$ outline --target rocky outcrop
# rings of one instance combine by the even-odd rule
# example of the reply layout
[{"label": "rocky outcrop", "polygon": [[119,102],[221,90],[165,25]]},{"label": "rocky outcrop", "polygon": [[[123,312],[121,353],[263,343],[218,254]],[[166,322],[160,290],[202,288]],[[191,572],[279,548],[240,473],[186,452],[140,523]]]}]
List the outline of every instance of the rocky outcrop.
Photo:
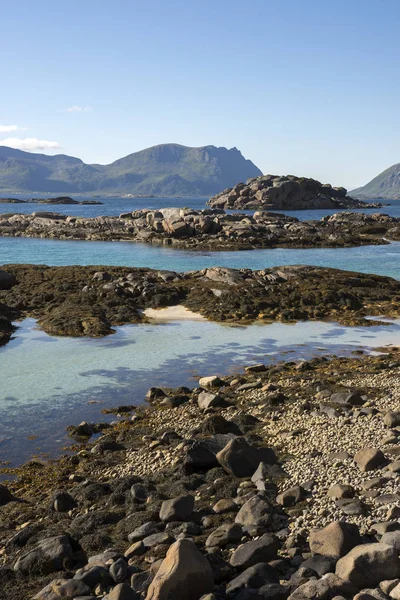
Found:
[{"label": "rocky outcrop", "polygon": [[341,213],[315,221],[302,221],[286,215],[260,210],[251,215],[238,213],[229,215],[219,208],[198,211],[190,209],[166,208],[158,210],[143,209],[115,216],[88,218],[69,216],[50,211],[27,214],[10,213],[0,214],[0,235],[15,237],[41,237],[68,240],[73,239],[80,240],[113,241],[119,240],[166,245],[179,248],[202,250],[237,250],[280,247],[346,247],[370,244],[387,244],[383,238],[400,239],[400,219],[381,214]]},{"label": "rocky outcrop", "polygon": [[363,208],[377,208],[385,205],[378,203],[369,204],[348,196],[345,187],[333,187],[329,184],[322,184],[318,181],[310,178],[298,177],[291,175],[284,176],[270,175],[264,175],[259,177],[247,180],[245,184],[241,182],[232,188],[227,189],[212,197],[207,203],[213,208],[236,209],[298,210],[309,209],[333,209],[342,208],[346,209]]},{"label": "rocky outcrop", "polygon": [[[219,322],[290,321],[313,319],[334,319],[344,324],[355,325],[377,324],[364,318],[371,315],[398,316],[400,308],[400,282],[390,278],[317,267],[303,266],[282,267],[253,271],[245,269],[210,268],[195,272],[179,273],[121,267],[96,267],[88,266],[50,267],[30,265],[6,265],[0,272],[5,289],[0,289],[0,331],[5,344],[14,330],[13,321],[28,316],[38,319],[41,326],[50,335],[88,336],[99,337],[113,333],[113,326],[148,321],[143,311],[148,308],[156,309],[180,304],[210,320]],[[224,404],[218,393],[201,389],[196,400],[204,411]]]}]

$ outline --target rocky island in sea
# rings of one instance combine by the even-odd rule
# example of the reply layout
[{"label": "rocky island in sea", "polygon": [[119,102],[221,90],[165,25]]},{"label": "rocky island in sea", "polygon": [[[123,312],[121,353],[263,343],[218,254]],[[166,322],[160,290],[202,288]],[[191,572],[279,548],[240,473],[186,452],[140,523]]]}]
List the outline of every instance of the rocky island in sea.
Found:
[{"label": "rocky island in sea", "polygon": [[68,196],[57,196],[59,197],[41,198],[32,198],[28,200],[23,200],[18,198],[10,197],[6,197],[0,198],[0,204],[23,204],[32,203],[43,204],[66,205],[102,205],[103,203],[99,201],[95,200],[87,200],[79,201],[75,200]]},{"label": "rocky island in sea", "polygon": [[153,210],[143,209],[112,216],[80,217],[47,211],[29,214],[13,213],[0,213],[0,235],[15,237],[36,237],[68,240],[127,241],[166,245],[182,249],[209,250],[245,250],[259,248],[289,247],[296,248],[329,247],[346,247],[376,244],[387,244],[389,240],[400,240],[400,218],[378,213],[364,213],[342,212],[316,220],[301,221],[294,217],[283,214],[260,210],[250,214],[238,213],[230,214],[221,209],[212,208],[201,210],[186,208],[162,208]]},{"label": "rocky island in sea", "polygon": [[245,183],[239,183],[233,187],[224,190],[211,198],[208,203],[212,208],[235,209],[297,210],[310,209],[356,209],[381,208],[384,204],[377,202],[367,203],[347,195],[347,190],[342,187],[333,187],[329,184],[323,184],[315,179],[290,175],[285,176],[273,175],[263,175],[258,177],[248,179]]}]

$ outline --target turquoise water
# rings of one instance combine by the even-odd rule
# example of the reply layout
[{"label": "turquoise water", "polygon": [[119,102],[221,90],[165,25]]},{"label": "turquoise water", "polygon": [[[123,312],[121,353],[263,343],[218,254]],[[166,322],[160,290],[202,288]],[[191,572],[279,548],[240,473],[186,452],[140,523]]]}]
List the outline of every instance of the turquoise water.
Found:
[{"label": "turquoise water", "polygon": [[[400,343],[400,320],[390,322],[387,327],[377,326],[369,328],[346,328],[333,323],[307,322],[290,325],[278,323],[243,327],[222,325],[208,322],[188,321],[149,325],[132,325],[119,328],[116,334],[102,339],[50,337],[37,327],[34,319],[27,319],[21,323],[14,339],[6,346],[0,349],[0,362],[3,374],[0,407],[0,460],[18,464],[37,452],[56,453],[68,440],[65,434],[66,426],[86,420],[100,421],[107,419],[101,413],[101,408],[142,403],[147,389],[153,385],[174,386],[183,385],[196,386],[196,376],[215,373],[222,375],[239,370],[246,364],[312,357],[321,354],[346,354],[361,347],[372,349],[382,345]],[[37,435],[37,440],[27,440],[30,435]],[[218,355],[218,368],[214,365]]]},{"label": "turquoise water", "polygon": [[389,245],[336,249],[315,248],[311,249],[274,249],[228,252],[204,252],[176,250],[168,247],[156,246],[126,242],[101,242],[65,241],[31,238],[0,238],[0,264],[13,263],[27,263],[57,265],[114,265],[174,270],[179,271],[197,270],[217,265],[226,267],[259,269],[292,264],[308,264],[385,275],[400,279],[400,242]]}]

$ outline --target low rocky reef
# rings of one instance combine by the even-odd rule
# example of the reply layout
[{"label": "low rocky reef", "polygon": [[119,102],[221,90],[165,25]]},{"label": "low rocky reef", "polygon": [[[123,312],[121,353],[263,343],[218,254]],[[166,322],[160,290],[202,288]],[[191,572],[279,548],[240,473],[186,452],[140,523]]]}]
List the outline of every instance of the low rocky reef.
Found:
[{"label": "low rocky reef", "polygon": [[0,236],[52,238],[67,240],[127,241],[169,245],[182,249],[205,250],[239,250],[281,247],[305,248],[316,247],[346,247],[389,243],[383,238],[400,239],[400,219],[379,213],[372,214],[356,213],[338,213],[320,220],[304,221],[282,214],[258,211],[251,215],[237,213],[230,215],[219,209],[207,209],[199,211],[188,209],[168,208],[159,210],[139,210],[113,217],[102,216],[91,218],[69,216],[54,212],[35,212],[31,214],[0,214]]},{"label": "low rocky reef", "polygon": [[323,184],[314,179],[290,175],[286,176],[265,175],[256,178],[252,178],[243,183],[239,183],[235,187],[227,189],[212,197],[208,202],[211,207],[225,209],[264,209],[287,210],[320,209],[334,209],[379,208],[386,205],[378,202],[368,203],[348,196],[345,187],[333,187],[329,184]]},{"label": "low rocky reef", "polygon": [[[2,469],[3,474],[16,477],[0,486],[0,577],[2,598],[9,600],[173,600],[396,600],[400,593],[400,497],[399,492],[400,354],[392,350],[375,357],[324,359],[247,367],[243,374],[226,377],[215,375],[200,378],[196,388],[148,389],[147,406],[118,408],[120,421],[111,426],[82,422],[70,431],[81,440],[74,452],[51,462],[35,458],[19,469]],[[93,440],[92,435],[101,430],[103,435]]]},{"label": "low rocky reef", "polygon": [[32,203],[43,204],[66,205],[102,205],[103,203],[99,201],[90,200],[78,201],[71,198],[67,196],[59,196],[61,197],[45,198],[32,198],[28,200],[24,200],[10,197],[6,198],[0,198],[0,204],[25,204]]},{"label": "low rocky reef", "polygon": [[37,319],[44,330],[51,335],[88,336],[99,337],[113,333],[113,326],[147,321],[144,309],[181,305],[216,322],[247,323],[255,321],[293,321],[313,319],[330,319],[348,325],[372,325],[366,316],[397,316],[400,312],[400,282],[391,278],[318,267],[304,266],[279,267],[255,271],[248,269],[237,270],[217,267],[186,273],[117,267],[79,266],[53,267],[30,265],[5,265],[0,272],[0,342],[7,343],[14,329],[12,322],[30,316]]}]

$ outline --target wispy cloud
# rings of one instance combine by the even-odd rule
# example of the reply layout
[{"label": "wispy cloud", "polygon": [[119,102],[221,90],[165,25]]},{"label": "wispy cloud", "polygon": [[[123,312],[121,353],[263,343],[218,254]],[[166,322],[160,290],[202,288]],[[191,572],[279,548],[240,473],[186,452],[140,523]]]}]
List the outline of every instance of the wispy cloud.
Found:
[{"label": "wispy cloud", "polygon": [[73,106],[67,108],[65,111],[71,113],[80,113],[84,112],[85,113],[90,112],[94,109],[90,106],[85,106],[73,105]]},{"label": "wispy cloud", "polygon": [[27,128],[22,128],[16,125],[0,125],[0,133],[9,133],[19,131],[25,131],[26,129]]},{"label": "wispy cloud", "polygon": [[58,142],[45,140],[40,140],[36,138],[7,138],[0,141],[0,145],[7,146],[16,149],[33,152],[40,150],[50,151],[62,149],[62,146]]}]

